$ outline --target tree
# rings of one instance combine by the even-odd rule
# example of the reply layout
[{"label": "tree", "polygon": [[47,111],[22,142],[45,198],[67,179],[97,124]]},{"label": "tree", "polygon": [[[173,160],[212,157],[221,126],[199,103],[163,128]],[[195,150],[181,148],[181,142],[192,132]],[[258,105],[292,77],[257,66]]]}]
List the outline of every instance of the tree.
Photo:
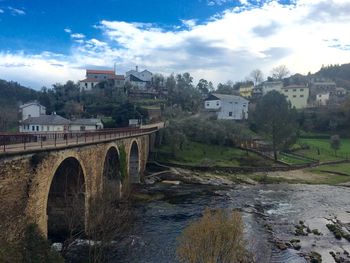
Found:
[{"label": "tree", "polygon": [[114,110],[112,117],[116,124],[120,127],[125,127],[129,125],[129,119],[142,119],[143,123],[144,122],[148,119],[148,114],[147,110],[144,109],[129,102],[128,102],[121,105]]},{"label": "tree", "polygon": [[335,151],[335,155],[337,158],[337,152],[340,148],[341,144],[340,137],[339,135],[333,135],[332,137],[331,135],[330,142],[331,148]]},{"label": "tree", "polygon": [[254,70],[250,73],[250,77],[254,83],[255,86],[261,83],[262,81],[263,83],[263,73],[260,69],[256,69]]},{"label": "tree", "polygon": [[208,94],[209,92],[209,85],[208,81],[204,79],[200,79],[197,85],[197,89],[202,93],[200,94]]},{"label": "tree", "polygon": [[258,103],[255,110],[254,114],[254,118],[258,131],[262,133],[266,137],[272,141],[272,147],[274,155],[274,159],[277,160],[277,151],[288,148],[292,144],[293,144],[296,138],[296,132],[297,128],[296,121],[296,114],[295,110],[291,108],[290,104],[286,100],[285,96],[276,91],[271,91],[264,96]]},{"label": "tree", "polygon": [[251,255],[246,248],[246,243],[244,239],[244,224],[241,215],[236,210],[232,213],[222,209],[214,210],[206,209],[204,212],[203,217],[189,225],[182,234],[179,239],[179,244],[177,248],[177,254],[180,262],[187,263],[243,263],[254,262]]},{"label": "tree", "polygon": [[290,73],[288,69],[285,65],[281,65],[279,66],[278,66],[272,69],[271,74],[273,79],[281,80],[289,75],[289,73]]}]

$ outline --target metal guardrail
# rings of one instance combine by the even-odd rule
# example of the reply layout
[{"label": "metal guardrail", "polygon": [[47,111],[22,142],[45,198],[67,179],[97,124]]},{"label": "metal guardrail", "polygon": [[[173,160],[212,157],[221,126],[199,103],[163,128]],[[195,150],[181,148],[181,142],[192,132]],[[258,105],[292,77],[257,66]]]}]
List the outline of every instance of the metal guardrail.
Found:
[{"label": "metal guardrail", "polygon": [[153,127],[149,128],[129,128],[107,129],[92,131],[64,132],[27,133],[0,133],[0,152],[19,152],[31,149],[35,149],[54,148],[72,145],[76,145],[88,143],[101,142],[108,140],[123,138],[146,134],[152,132],[157,131],[159,127]]}]

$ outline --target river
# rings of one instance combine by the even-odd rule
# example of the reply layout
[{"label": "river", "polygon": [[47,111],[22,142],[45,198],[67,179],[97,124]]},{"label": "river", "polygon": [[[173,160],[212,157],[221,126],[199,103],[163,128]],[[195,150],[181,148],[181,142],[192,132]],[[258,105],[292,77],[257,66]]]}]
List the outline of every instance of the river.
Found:
[{"label": "river", "polygon": [[[119,248],[111,262],[146,263],[176,263],[176,249],[177,237],[190,221],[199,218],[206,207],[217,208],[233,208],[241,210],[245,225],[245,232],[249,248],[254,255],[257,263],[297,263],[307,262],[300,254],[315,251],[322,255],[323,262],[335,262],[328,252],[333,251],[343,252],[344,249],[350,252],[350,243],[344,239],[336,240],[333,235],[326,227],[328,219],[336,217],[346,223],[350,223],[350,188],[324,185],[280,184],[262,185],[238,185],[224,188],[199,185],[171,185],[159,183],[151,186],[146,186],[140,191],[164,197],[151,201],[137,203],[134,208],[136,217],[132,234],[125,246]],[[294,233],[296,224],[301,220],[312,229],[317,229],[323,234],[319,236],[313,234],[303,237],[295,237]],[[301,251],[290,248],[285,250],[278,249],[273,241],[277,239],[287,242],[296,238],[301,240]]]},{"label": "river", "polygon": [[[196,185],[182,185],[178,186],[158,185],[148,188],[150,192],[166,193],[165,197],[160,200],[140,204],[136,207],[138,216],[135,224],[133,245],[129,252],[118,258],[113,262],[125,262],[164,263],[177,262],[175,250],[178,236],[186,225],[192,220],[198,218],[205,207],[212,207],[239,208],[242,212],[246,227],[246,234],[250,249],[254,254],[257,262],[283,262],[287,263],[306,262],[298,253],[303,252],[315,251],[321,254],[324,262],[334,262],[329,254],[331,250],[340,252],[344,249],[350,251],[350,243],[345,240],[336,240],[332,234],[325,226],[328,222],[327,218],[337,218],[344,222],[350,222],[350,188],[320,185],[274,184],[272,185],[237,185],[230,189],[219,189]],[[322,233],[321,237],[310,233],[307,237],[298,237],[301,241],[301,251],[290,249],[282,251],[269,241],[276,238],[286,241],[296,238],[294,234],[295,226],[301,220],[312,229],[317,229]],[[271,225],[273,232],[268,231],[266,224]]]}]

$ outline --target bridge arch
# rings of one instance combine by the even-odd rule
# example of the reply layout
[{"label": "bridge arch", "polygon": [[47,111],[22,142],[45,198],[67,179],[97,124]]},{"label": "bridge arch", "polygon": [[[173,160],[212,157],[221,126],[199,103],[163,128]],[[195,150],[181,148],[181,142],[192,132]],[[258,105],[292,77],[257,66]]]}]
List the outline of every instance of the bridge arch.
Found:
[{"label": "bridge arch", "polygon": [[119,198],[121,197],[122,189],[121,167],[120,164],[120,156],[118,148],[115,146],[110,146],[107,151],[105,157],[102,175],[103,173],[103,191],[107,191],[108,193],[113,195],[113,197]]},{"label": "bridge arch", "polygon": [[53,172],[50,178],[47,191],[46,202],[47,230],[47,235],[49,239],[56,241],[62,241],[70,234],[74,234],[85,231],[85,227],[87,208],[87,198],[86,175],[81,161],[75,156],[69,156],[57,163],[54,167]]},{"label": "bridge arch", "polygon": [[139,144],[137,140],[132,140],[130,145],[129,154],[129,181],[131,184],[135,184],[140,183],[140,149]]}]

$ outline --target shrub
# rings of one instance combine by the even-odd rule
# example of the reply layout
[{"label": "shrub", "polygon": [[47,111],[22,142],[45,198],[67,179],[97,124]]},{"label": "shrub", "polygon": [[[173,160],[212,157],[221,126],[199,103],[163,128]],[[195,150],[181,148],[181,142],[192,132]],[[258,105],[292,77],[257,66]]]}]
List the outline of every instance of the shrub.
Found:
[{"label": "shrub", "polygon": [[177,254],[180,262],[187,263],[239,263],[254,262],[253,257],[247,250],[243,232],[244,231],[244,227],[241,215],[236,211],[232,213],[222,209],[214,210],[206,209],[202,218],[190,224],[183,232],[178,241]]}]

